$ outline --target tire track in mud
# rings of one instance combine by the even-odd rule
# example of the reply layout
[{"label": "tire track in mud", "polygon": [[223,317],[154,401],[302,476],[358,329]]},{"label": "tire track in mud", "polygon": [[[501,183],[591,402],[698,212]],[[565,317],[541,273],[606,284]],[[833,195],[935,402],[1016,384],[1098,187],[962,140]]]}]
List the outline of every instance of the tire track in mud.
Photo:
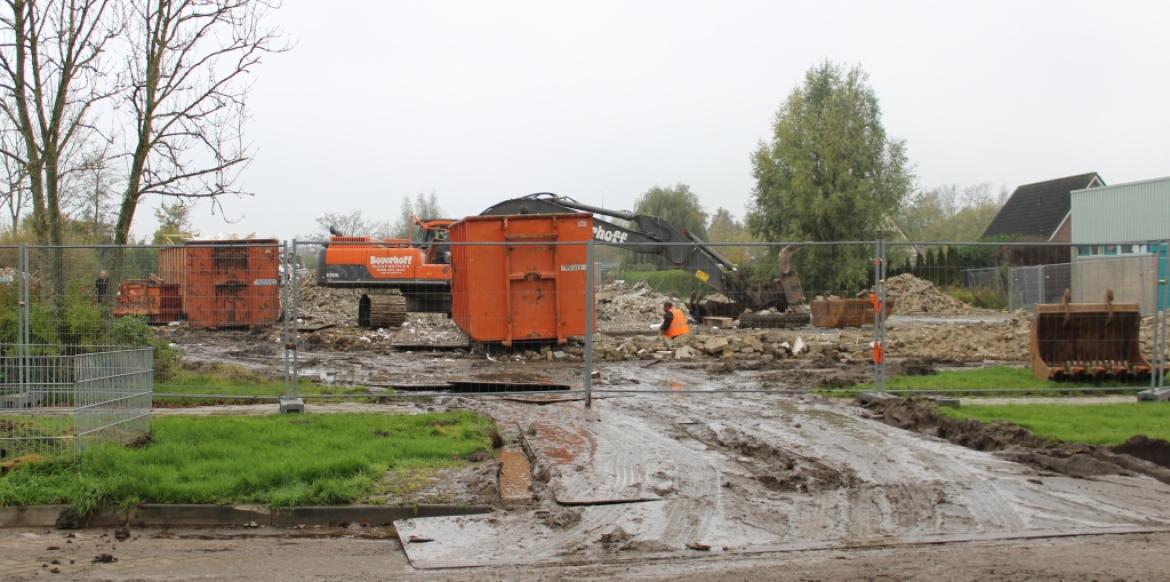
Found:
[{"label": "tire track in mud", "polygon": [[[591,491],[656,501],[582,506],[579,521],[563,527],[548,526],[532,511],[511,511],[490,516],[418,519],[400,523],[401,530],[437,540],[426,544],[403,544],[416,567],[525,563],[569,559],[573,561],[670,553],[695,554],[686,547],[697,542],[717,551],[740,551],[785,545],[885,543],[892,539],[962,538],[966,536],[1012,537],[1046,531],[1090,531],[1105,528],[1170,525],[1170,487],[1147,477],[1117,476],[1089,479],[1054,476],[1018,463],[859,417],[857,408],[805,399],[714,395],[690,398],[630,397],[596,402],[594,412],[585,414],[579,404],[536,406],[513,403],[491,403],[488,411],[500,421],[538,428],[528,432],[538,462],[554,467],[540,506],[549,512],[568,491],[581,498]],[[561,444],[540,442],[541,437],[556,434],[539,428],[543,422],[588,444],[569,458],[546,454]]]}]

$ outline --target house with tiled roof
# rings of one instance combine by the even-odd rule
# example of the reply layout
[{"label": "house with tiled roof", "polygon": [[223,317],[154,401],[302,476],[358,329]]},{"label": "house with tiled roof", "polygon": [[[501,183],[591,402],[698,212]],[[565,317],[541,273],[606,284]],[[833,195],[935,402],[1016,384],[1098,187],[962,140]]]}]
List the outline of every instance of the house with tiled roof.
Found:
[{"label": "house with tiled roof", "polygon": [[1082,174],[1018,186],[982,235],[984,239],[1066,242],[1071,241],[1072,224],[1071,205],[1071,191],[1105,186],[1104,182],[1096,172]]}]

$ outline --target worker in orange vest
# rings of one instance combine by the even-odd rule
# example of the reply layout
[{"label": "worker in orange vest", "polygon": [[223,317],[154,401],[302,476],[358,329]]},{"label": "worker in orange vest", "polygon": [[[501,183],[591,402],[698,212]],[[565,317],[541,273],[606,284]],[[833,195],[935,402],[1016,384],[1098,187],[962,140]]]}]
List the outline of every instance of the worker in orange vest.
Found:
[{"label": "worker in orange vest", "polygon": [[689,328],[686,321],[686,317],[680,309],[674,307],[670,301],[664,302],[664,318],[659,330],[662,335],[669,340],[681,335],[689,333]]}]

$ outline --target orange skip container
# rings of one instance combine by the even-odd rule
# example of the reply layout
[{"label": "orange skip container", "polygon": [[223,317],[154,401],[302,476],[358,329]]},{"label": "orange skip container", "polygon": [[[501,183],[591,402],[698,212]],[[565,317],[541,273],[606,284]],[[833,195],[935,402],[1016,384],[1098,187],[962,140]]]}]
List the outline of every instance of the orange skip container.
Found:
[{"label": "orange skip container", "polygon": [[[475,342],[498,342],[508,347],[515,342],[555,342],[563,345],[569,338],[583,336],[585,332],[585,296],[588,273],[586,244],[592,237],[592,216],[588,214],[546,214],[542,215],[480,216],[465,218],[451,225],[449,235],[452,244],[452,319]],[[543,242],[576,243],[580,244],[531,244]],[[496,244],[462,245],[457,243],[500,243]]]}]

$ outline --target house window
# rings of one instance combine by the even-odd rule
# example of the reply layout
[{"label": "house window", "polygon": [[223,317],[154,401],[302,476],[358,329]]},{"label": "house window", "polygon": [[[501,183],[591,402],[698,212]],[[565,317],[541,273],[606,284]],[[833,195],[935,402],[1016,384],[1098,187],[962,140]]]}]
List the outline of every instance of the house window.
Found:
[{"label": "house window", "polygon": [[1092,247],[1087,245],[1081,245],[1077,247],[1077,256],[1081,257],[1092,256]]},{"label": "house window", "polygon": [[1102,254],[1107,256],[1118,255],[1118,245],[1106,245]]},{"label": "house window", "polygon": [[1119,254],[1134,254],[1135,250],[1135,245],[1124,244],[1119,246]]}]

